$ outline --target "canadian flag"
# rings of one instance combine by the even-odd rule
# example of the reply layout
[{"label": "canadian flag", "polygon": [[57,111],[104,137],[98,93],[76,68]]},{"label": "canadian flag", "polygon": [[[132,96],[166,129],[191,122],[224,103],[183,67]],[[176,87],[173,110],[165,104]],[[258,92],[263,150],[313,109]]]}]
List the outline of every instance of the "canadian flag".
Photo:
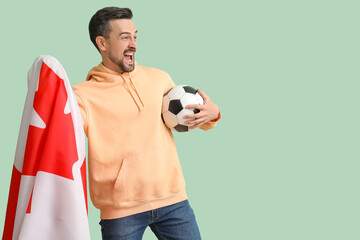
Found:
[{"label": "canadian flag", "polygon": [[20,239],[25,240],[86,240],[90,238],[87,214],[86,170],[85,149],[85,137],[81,115],[73,92],[66,73],[63,67],[53,56],[39,56],[34,62],[28,74],[28,91],[24,108],[15,156],[4,229],[2,240]]}]

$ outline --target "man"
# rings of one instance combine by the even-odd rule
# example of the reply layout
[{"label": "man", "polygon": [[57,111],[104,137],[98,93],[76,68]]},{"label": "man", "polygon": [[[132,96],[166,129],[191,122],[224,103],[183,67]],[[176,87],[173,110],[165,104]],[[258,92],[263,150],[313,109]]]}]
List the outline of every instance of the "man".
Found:
[{"label": "man", "polygon": [[[150,226],[152,230],[159,239],[200,239],[200,235],[192,209],[189,205],[185,191],[185,184],[171,131],[166,127],[161,118],[161,108],[163,95],[175,85],[168,74],[162,71],[137,65],[135,61],[137,30],[132,20],[132,13],[130,9],[124,8],[109,7],[99,10],[91,19],[89,25],[90,38],[93,43],[100,53],[102,58],[101,64],[91,69],[85,82],[80,83],[73,87],[83,117],[85,133],[88,137],[88,151],[90,196],[95,207],[100,209],[102,235],[103,239],[141,239],[146,227]],[[204,105],[189,105],[188,108],[198,108],[200,112],[186,117],[196,119],[187,122],[194,128],[199,127],[205,130],[213,128],[220,117],[219,109],[204,93],[200,92],[204,99]]]}]

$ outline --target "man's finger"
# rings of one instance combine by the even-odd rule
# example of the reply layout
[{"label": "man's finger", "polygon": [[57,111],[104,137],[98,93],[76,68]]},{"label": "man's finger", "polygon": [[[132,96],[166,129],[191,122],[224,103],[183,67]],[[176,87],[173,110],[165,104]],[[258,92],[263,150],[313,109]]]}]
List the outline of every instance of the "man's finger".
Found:
[{"label": "man's finger", "polygon": [[192,114],[184,115],[183,117],[184,119],[188,119],[192,118],[199,119],[203,117],[204,115],[202,112],[198,112],[200,113]]},{"label": "man's finger", "polygon": [[202,116],[199,116],[195,117],[191,117],[190,120],[183,122],[188,125],[197,124],[203,122],[204,120]]},{"label": "man's finger", "polygon": [[194,125],[189,127],[190,129],[194,129],[199,127],[205,123],[202,122],[200,122]]},{"label": "man's finger", "polygon": [[190,114],[192,115],[184,115],[183,118],[186,119],[196,118],[196,115],[194,114]]},{"label": "man's finger", "polygon": [[197,124],[196,123],[196,121],[194,120],[190,120],[192,121],[185,121],[184,124],[189,125]]},{"label": "man's finger", "polygon": [[205,119],[203,117],[199,117],[188,121],[185,121],[184,124],[189,125],[194,125],[192,124],[198,125],[200,124],[201,125],[205,123]]},{"label": "man's finger", "polygon": [[205,104],[206,100],[207,102],[208,97],[204,92],[198,89],[199,90],[197,90],[201,97],[203,98]]},{"label": "man's finger", "polygon": [[203,109],[203,105],[197,104],[190,104],[188,105],[184,108],[189,109],[199,109],[199,110]]}]

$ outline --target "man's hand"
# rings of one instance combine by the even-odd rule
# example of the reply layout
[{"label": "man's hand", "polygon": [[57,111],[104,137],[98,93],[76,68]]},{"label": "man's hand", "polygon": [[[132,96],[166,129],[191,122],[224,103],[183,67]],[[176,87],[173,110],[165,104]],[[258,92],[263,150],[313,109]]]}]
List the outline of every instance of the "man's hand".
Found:
[{"label": "man's hand", "polygon": [[190,104],[185,107],[188,109],[198,109],[201,111],[198,113],[189,115],[185,115],[184,118],[187,119],[192,119],[194,120],[186,121],[183,123],[190,125],[194,125],[188,128],[192,129],[196,128],[206,123],[217,118],[219,114],[220,110],[219,109],[204,92],[198,90],[198,92],[202,97],[204,101],[204,105],[196,104]]}]

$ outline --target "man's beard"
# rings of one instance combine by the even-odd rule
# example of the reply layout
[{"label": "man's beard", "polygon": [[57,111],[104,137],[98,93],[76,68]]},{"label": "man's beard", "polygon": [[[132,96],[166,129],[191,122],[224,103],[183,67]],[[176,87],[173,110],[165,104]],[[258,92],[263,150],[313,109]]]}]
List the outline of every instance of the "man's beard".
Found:
[{"label": "man's beard", "polygon": [[109,58],[111,61],[113,63],[119,67],[123,72],[132,72],[134,70],[135,66],[134,61],[135,63],[134,59],[134,55],[133,58],[133,64],[127,65],[124,63],[124,59],[120,60],[117,60],[110,52],[109,54]]}]

